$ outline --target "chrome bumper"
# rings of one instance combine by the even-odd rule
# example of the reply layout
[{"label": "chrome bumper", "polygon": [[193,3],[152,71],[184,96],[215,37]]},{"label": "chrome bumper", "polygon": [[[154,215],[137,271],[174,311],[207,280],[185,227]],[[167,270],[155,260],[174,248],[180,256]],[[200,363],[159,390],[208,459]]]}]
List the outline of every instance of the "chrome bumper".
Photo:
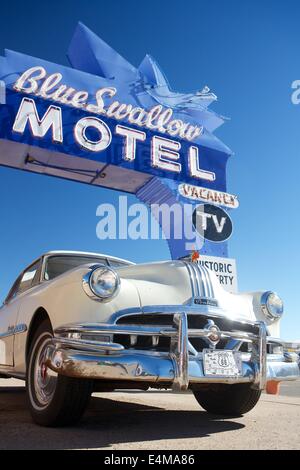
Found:
[{"label": "chrome bumper", "polygon": [[[202,353],[189,354],[189,337],[208,337],[210,330],[200,329],[188,329],[186,313],[176,313],[174,317],[174,327],[167,327],[135,326],[100,324],[90,325],[86,324],[65,326],[56,330],[54,339],[48,347],[46,365],[54,371],[60,374],[72,377],[123,381],[135,381],[151,383],[165,383],[177,390],[185,390],[194,384],[207,383],[252,383],[253,388],[264,389],[267,381],[296,380],[300,375],[299,365],[296,357],[291,354],[267,354],[267,342],[285,345],[281,341],[267,338],[265,324],[261,322],[257,323],[257,334],[247,333],[239,331],[230,332],[222,331],[220,337],[252,343],[252,353],[241,353],[242,368],[241,375],[232,377],[216,376],[204,376]],[[126,349],[119,343],[84,340],[79,337],[84,333],[85,337],[89,335],[111,335],[118,334],[152,336],[152,337],[167,336],[171,338],[171,352],[161,352]],[[74,334],[78,334],[78,339],[74,339]]]}]

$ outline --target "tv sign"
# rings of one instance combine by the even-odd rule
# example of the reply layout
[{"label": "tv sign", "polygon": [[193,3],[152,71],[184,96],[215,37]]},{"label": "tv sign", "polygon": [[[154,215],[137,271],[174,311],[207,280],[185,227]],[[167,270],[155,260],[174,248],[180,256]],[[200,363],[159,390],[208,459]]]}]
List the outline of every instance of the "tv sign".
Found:
[{"label": "tv sign", "polygon": [[200,235],[204,238],[213,242],[222,242],[226,240],[231,236],[232,232],[232,222],[230,216],[221,208],[211,204],[203,204],[198,206],[197,206],[193,213],[193,224]]}]

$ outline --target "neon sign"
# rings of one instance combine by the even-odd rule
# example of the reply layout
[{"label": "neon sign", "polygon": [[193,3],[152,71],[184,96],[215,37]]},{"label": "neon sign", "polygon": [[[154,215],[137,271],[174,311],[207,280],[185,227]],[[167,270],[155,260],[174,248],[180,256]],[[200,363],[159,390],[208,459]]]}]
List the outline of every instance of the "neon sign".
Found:
[{"label": "neon sign", "polygon": [[22,93],[33,94],[37,96],[77,108],[83,109],[89,112],[110,117],[122,121],[127,121],[131,124],[168,134],[172,136],[178,136],[189,141],[193,140],[203,132],[203,127],[194,126],[179,119],[171,119],[174,111],[170,108],[164,109],[162,105],[157,105],[147,111],[141,107],[135,107],[131,104],[121,103],[115,100],[106,107],[105,104],[105,98],[113,98],[117,93],[117,89],[113,87],[105,87],[97,90],[95,96],[96,104],[88,103],[89,93],[84,90],[78,90],[61,83],[63,77],[61,73],[47,74],[45,68],[37,66],[29,69],[24,72],[12,87],[17,91]]},{"label": "neon sign", "polygon": [[[23,98],[19,108],[12,128],[15,133],[24,134],[27,126],[29,127],[33,137],[42,138],[51,130],[51,135],[53,142],[62,144],[64,140],[63,134],[62,113],[61,107],[50,105],[46,111],[43,117],[39,116],[34,100],[30,98]],[[103,120],[92,116],[88,116],[80,119],[74,126],[74,134],[75,142],[83,149],[92,152],[100,152],[107,149],[112,141],[112,131]],[[181,147],[180,143],[176,141],[154,135],[151,139],[151,163],[152,167],[171,172],[180,173],[182,168],[179,151]],[[137,141],[146,141],[146,133],[123,125],[117,125],[114,129],[114,133],[124,138],[122,158],[127,161],[133,161],[136,157],[136,151]],[[198,148],[195,146],[190,146],[188,150],[188,165],[191,177],[211,181],[215,181],[215,173],[205,170],[199,169],[199,159]],[[95,141],[86,136],[89,129],[97,130],[98,137]],[[151,125],[155,128],[152,115],[147,120],[147,126]]]},{"label": "neon sign", "polygon": [[[161,68],[151,56],[146,55],[139,66],[135,67],[82,24],[79,22],[68,50],[69,67],[9,50],[0,59],[0,165],[12,167],[135,194],[143,202],[149,205],[162,203],[170,206],[175,203],[186,205],[187,198],[193,210],[200,201],[232,208],[238,207],[237,198],[227,193],[226,180],[226,165],[232,151],[215,136],[214,131],[224,122],[224,118],[208,108],[217,98],[206,86],[193,93],[179,93],[172,90]],[[216,243],[204,239],[202,254],[228,257],[226,241]],[[177,258],[186,255],[185,241],[170,240],[169,244],[172,257]]]}]

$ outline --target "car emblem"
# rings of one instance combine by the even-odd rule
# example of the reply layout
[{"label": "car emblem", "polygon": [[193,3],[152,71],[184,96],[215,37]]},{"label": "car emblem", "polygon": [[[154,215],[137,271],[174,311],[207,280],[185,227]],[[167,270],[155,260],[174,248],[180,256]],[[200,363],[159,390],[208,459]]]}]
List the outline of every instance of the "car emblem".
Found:
[{"label": "car emblem", "polygon": [[209,332],[207,336],[207,338],[212,346],[215,347],[218,342],[220,341],[221,337],[221,332],[219,328],[214,322],[213,320],[208,320],[208,321],[204,328],[205,330],[209,330]]},{"label": "car emblem", "polygon": [[203,305],[207,306],[218,307],[218,302],[216,299],[204,298],[195,297],[193,300],[195,305]]}]

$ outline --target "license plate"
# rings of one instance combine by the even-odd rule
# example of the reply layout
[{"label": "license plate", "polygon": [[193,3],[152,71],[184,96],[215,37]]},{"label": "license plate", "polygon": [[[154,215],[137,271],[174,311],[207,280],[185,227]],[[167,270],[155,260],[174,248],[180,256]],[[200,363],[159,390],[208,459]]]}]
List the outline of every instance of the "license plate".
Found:
[{"label": "license plate", "polygon": [[223,376],[228,377],[237,376],[241,375],[241,363],[240,354],[237,352],[229,350],[215,350],[203,349],[203,356],[204,374],[207,376]]}]

